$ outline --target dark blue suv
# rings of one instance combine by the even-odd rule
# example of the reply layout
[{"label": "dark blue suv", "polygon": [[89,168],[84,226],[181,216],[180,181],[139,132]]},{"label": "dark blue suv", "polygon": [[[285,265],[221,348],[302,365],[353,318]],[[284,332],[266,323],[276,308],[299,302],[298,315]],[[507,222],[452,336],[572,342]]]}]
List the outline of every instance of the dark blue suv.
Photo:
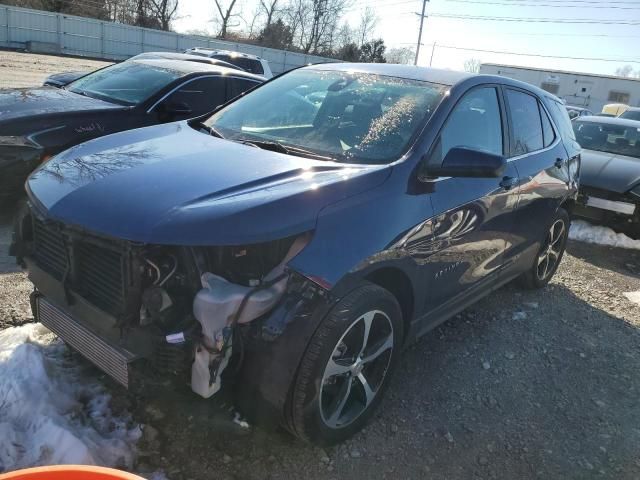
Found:
[{"label": "dark blue suv", "polygon": [[542,288],[550,281],[562,258],[578,184],[579,151],[565,107],[557,98],[535,87],[506,78],[394,65],[328,64],[302,68],[272,80],[205,117],[106,136],[69,149],[42,166],[28,180],[29,209],[18,222],[14,249],[36,287],[31,300],[35,317],[126,387],[156,378],[173,379],[207,399],[223,387],[234,394],[238,407],[255,421],[275,420],[304,440],[325,445],[343,440],[362,427],[380,400],[403,346],[505,283],[518,279],[525,287]]}]

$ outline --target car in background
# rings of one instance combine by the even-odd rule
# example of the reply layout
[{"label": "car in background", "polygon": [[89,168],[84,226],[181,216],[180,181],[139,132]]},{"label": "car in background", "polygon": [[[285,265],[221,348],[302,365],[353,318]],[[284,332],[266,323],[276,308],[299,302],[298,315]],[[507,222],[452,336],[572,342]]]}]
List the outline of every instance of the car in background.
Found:
[{"label": "car in background", "polygon": [[566,105],[566,109],[568,113],[570,119],[573,120],[579,117],[584,116],[592,116],[594,113],[586,108]]},{"label": "car in background", "polygon": [[616,117],[620,115],[626,111],[629,107],[628,105],[619,103],[614,103],[612,104],[607,104],[603,106],[601,113],[609,115]]},{"label": "car in background", "polygon": [[[201,56],[189,55],[181,53],[165,52],[147,52],[134,56],[127,60],[158,59],[189,61],[226,67],[231,69],[245,71],[241,68],[225,61],[211,58],[206,58]],[[90,73],[86,71],[78,72],[65,72],[49,75],[42,84],[60,88]]]},{"label": "car in background", "polygon": [[24,193],[23,184],[30,172],[53,155],[87,140],[125,130],[196,117],[212,111],[218,106],[263,82],[263,78],[246,72],[199,62],[152,58],[141,58],[112,65],[86,75],[62,88],[42,87],[0,90],[0,198],[12,198]]},{"label": "car in background", "polygon": [[619,115],[619,118],[634,120],[640,121],[640,107],[630,107],[625,111]]},{"label": "car in background", "polygon": [[126,387],[152,377],[167,385],[190,386],[194,393],[208,399],[227,385],[239,408],[254,422],[280,423],[304,441],[325,445],[342,441],[359,431],[373,414],[406,345],[502,285],[517,278],[527,288],[543,288],[561,263],[569,229],[569,212],[575,200],[580,151],[563,103],[549,92],[505,77],[387,64],[325,64],[292,70],[264,84],[205,118],[154,126],[97,139],[61,153],[31,175],[27,183],[30,208],[17,223],[16,244],[35,288],[31,303],[36,318]]},{"label": "car in background", "polygon": [[602,224],[628,234],[634,238],[640,238],[640,121],[622,118],[607,118],[594,116],[577,119],[573,123],[576,138],[582,147],[582,165],[580,173],[580,193],[574,212],[575,217],[584,218],[594,223]]},{"label": "car in background", "polygon": [[195,47],[187,50],[183,53],[222,60],[238,66],[251,73],[263,76],[268,79],[272,78],[273,74],[268,61],[258,56],[234,51]]}]

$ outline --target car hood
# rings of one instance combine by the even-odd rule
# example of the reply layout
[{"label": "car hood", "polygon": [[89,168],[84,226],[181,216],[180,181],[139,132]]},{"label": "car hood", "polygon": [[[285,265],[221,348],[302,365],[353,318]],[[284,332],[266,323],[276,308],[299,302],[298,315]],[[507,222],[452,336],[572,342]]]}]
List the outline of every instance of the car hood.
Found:
[{"label": "car hood", "polygon": [[584,185],[619,193],[625,193],[640,182],[640,159],[626,156],[603,152],[583,149],[581,157],[580,182]]},{"label": "car hood", "polygon": [[27,183],[27,189],[32,200],[47,217],[106,236],[148,243],[178,245],[225,245],[254,243],[280,238],[314,229],[318,212],[324,207],[379,185],[389,176],[391,166],[356,166],[296,157],[216,138],[193,129],[187,122],[177,122],[102,137],[72,148],[55,157],[32,174]]},{"label": "car hood", "polygon": [[109,109],[123,109],[121,105],[113,104],[97,99],[86,97],[66,90],[47,86],[42,87],[0,90],[0,123],[25,117],[65,112],[70,114],[79,111]]}]

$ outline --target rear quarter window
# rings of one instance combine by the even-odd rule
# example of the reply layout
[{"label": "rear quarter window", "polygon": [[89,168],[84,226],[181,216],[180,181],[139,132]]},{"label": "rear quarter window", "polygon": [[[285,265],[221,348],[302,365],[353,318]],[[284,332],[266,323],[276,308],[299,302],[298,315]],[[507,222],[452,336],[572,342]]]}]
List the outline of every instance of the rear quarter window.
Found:
[{"label": "rear quarter window", "polygon": [[549,98],[545,98],[545,103],[559,132],[564,145],[570,156],[572,156],[580,151],[580,146],[576,140],[572,122],[571,121],[564,105],[556,100]]}]

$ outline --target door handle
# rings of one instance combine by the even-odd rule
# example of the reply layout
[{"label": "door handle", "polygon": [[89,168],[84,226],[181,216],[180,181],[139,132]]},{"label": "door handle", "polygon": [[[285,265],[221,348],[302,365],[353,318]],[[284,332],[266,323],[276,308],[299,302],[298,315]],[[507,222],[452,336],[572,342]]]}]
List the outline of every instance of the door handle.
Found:
[{"label": "door handle", "polygon": [[505,190],[509,190],[515,186],[516,186],[518,182],[518,178],[516,177],[512,177],[506,176],[500,181],[499,185]]},{"label": "door handle", "polygon": [[564,159],[560,158],[557,158],[555,161],[555,167],[559,169],[560,169],[564,166],[565,162]]}]

